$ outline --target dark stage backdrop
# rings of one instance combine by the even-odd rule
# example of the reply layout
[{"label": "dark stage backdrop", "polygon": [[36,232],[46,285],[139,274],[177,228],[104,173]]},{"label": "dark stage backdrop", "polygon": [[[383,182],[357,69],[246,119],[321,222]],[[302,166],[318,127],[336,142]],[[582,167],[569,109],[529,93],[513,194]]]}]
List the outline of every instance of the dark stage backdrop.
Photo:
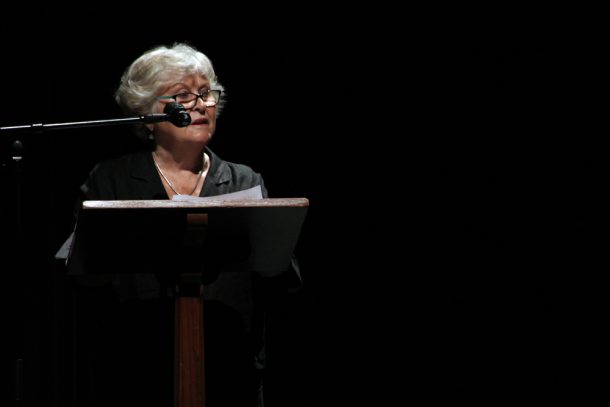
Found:
[{"label": "dark stage backdrop", "polygon": [[[16,25],[1,25],[3,91],[0,100],[0,126],[120,118],[112,96],[123,71],[133,59],[152,46],[186,40],[211,57],[229,99],[210,147],[225,159],[245,163],[263,174],[272,197],[308,197],[311,204],[297,249],[305,283],[303,292],[285,298],[273,315],[270,387],[276,390],[272,406],[379,405],[421,399],[489,406],[501,401],[545,403],[577,394],[570,382],[575,356],[558,357],[568,345],[565,326],[583,327],[574,310],[587,287],[574,284],[575,276],[592,271],[589,253],[603,248],[594,234],[602,230],[600,219],[582,203],[600,204],[607,195],[592,193],[604,162],[591,156],[591,146],[562,140],[601,134],[562,111],[564,95],[577,95],[577,86],[566,82],[575,57],[586,61],[590,52],[562,33],[556,9],[499,10],[457,6],[440,10],[391,11],[380,4],[364,10],[301,6],[281,10],[260,5],[219,13],[203,8],[183,18],[180,12],[142,12],[134,7],[81,11],[75,19],[59,6],[43,6],[4,17]],[[17,183],[10,135],[0,134],[2,197],[2,303],[3,341],[0,368],[14,378],[15,359],[23,359],[23,406],[68,405],[71,385],[67,357],[70,347],[68,292],[53,254],[69,233],[75,193],[96,161],[130,151],[138,146],[127,127],[110,127],[26,134]],[[0,405],[13,405],[14,383],[4,380]],[[601,296],[591,295],[584,302],[589,310],[601,308]]]},{"label": "dark stage backdrop", "polygon": [[[311,205],[297,250],[306,287],[303,292],[286,297],[272,314],[269,392],[272,405],[300,405],[316,405],[323,400],[344,400],[354,382],[336,382],[337,376],[366,380],[352,371],[369,363],[361,358],[361,337],[372,329],[364,324],[367,308],[362,303],[363,272],[371,272],[374,259],[371,236],[378,241],[374,193],[385,192],[386,170],[374,161],[383,151],[366,147],[386,135],[376,134],[380,117],[378,104],[382,94],[376,67],[379,50],[368,29],[356,29],[360,23],[350,17],[340,26],[335,26],[337,16],[320,16],[299,22],[296,16],[239,21],[232,15],[161,19],[133,15],[124,10],[97,10],[75,18],[61,15],[65,10],[46,7],[15,16],[18,28],[2,26],[3,48],[4,97],[0,98],[0,123],[2,127],[40,123],[46,124],[122,117],[112,97],[124,68],[143,52],[153,46],[186,40],[211,57],[229,100],[218,122],[218,130],[210,147],[226,160],[247,164],[263,174],[272,197],[307,197]],[[7,340],[2,348],[2,372],[16,379],[16,360],[20,360],[22,405],[69,405],[71,392],[70,359],[71,344],[69,295],[61,266],[52,257],[70,231],[76,191],[96,162],[139,148],[128,127],[110,127],[49,131],[39,134],[1,134],[2,219],[4,287],[2,314]],[[0,405],[13,405],[15,383],[5,382]],[[22,160],[15,164],[12,144],[16,139],[23,143]],[[34,32],[22,39],[22,30]]]}]

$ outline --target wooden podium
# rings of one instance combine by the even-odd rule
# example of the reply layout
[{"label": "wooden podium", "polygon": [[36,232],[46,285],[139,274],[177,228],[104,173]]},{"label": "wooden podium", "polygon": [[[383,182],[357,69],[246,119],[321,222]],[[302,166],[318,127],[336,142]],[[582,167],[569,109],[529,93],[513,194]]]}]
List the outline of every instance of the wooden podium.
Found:
[{"label": "wooden podium", "polygon": [[[204,274],[212,269],[216,272],[254,272],[270,277],[280,274],[289,266],[309,204],[307,198],[278,198],[235,200],[223,200],[211,198],[198,201],[140,200],[105,201],[84,201],[78,219],[67,264],[69,274],[135,273],[143,270],[172,273],[175,283],[174,380],[174,407],[200,407],[206,404],[203,310]],[[178,258],[185,259],[181,264],[175,264]],[[202,257],[206,260],[203,265],[199,264]],[[196,263],[188,258],[200,260]]]}]

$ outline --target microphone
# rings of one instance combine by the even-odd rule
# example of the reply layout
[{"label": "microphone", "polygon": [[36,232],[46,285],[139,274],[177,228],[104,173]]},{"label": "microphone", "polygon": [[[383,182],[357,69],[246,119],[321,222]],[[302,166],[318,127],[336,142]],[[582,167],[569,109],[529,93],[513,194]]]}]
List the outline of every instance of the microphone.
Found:
[{"label": "microphone", "polygon": [[176,102],[168,103],[164,109],[164,113],[157,113],[144,116],[140,116],[140,119],[146,123],[156,123],[166,121],[168,121],[178,127],[184,127],[188,126],[191,122],[191,118],[189,114],[184,107],[184,106]]},{"label": "microphone", "polygon": [[164,112],[167,116],[167,120],[173,124],[178,127],[184,127],[188,126],[191,122],[191,118],[189,114],[184,107],[184,106],[176,102],[168,103],[164,109]]}]

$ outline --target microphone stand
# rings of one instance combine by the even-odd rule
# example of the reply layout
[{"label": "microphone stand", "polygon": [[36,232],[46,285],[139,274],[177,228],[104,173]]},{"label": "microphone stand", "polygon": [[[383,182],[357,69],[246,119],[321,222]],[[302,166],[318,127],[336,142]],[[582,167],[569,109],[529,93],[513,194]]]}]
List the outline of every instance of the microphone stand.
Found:
[{"label": "microphone stand", "polygon": [[[8,246],[13,249],[11,254],[7,254],[5,258],[9,263],[11,269],[17,269],[17,265],[25,260],[25,245],[23,233],[21,196],[22,194],[21,182],[20,182],[22,170],[21,162],[23,153],[23,143],[16,139],[11,144],[11,155],[13,174],[14,202],[13,209],[15,214],[13,221],[14,241]],[[23,339],[16,334],[12,343],[14,347],[14,351],[12,363],[12,382],[13,388],[12,397],[16,407],[21,406],[24,394],[24,355],[26,346]],[[26,291],[23,283],[24,279],[25,270],[16,271],[10,278],[12,283],[18,286],[19,289],[14,291],[15,295],[14,301],[18,301],[21,298],[25,298]],[[25,315],[21,314],[21,317],[16,320],[11,319],[12,324],[16,332],[21,332],[24,336],[26,327],[24,320]],[[25,304],[19,304],[18,309],[23,313],[26,308]]]},{"label": "microphone stand", "polygon": [[47,130],[55,130],[75,128],[93,127],[114,125],[118,125],[142,123],[155,123],[165,121],[172,121],[171,114],[162,113],[160,114],[155,114],[126,118],[99,120],[76,122],[45,124],[40,123],[36,124],[24,125],[5,127],[0,127],[0,134],[6,131],[11,132],[16,131],[20,132],[24,131],[37,132],[41,132]]},{"label": "microphone stand", "polygon": [[44,124],[35,124],[6,127],[0,127],[0,135],[4,132],[20,131],[41,132],[45,130],[54,130],[74,128],[93,127],[114,125],[143,123],[147,124],[165,121],[169,121],[177,127],[184,127],[189,125],[191,121],[190,115],[186,110],[183,105],[175,102],[167,103],[163,113],[161,113],[125,118],[64,123]]},{"label": "microphone stand", "polygon": [[[146,124],[168,121],[178,127],[187,127],[191,121],[190,115],[183,106],[177,103],[169,103],[162,113],[124,118],[75,122],[45,124],[39,123],[35,124],[0,127],[0,136],[11,133],[39,133],[49,130],[55,130],[133,124],[141,123]],[[11,143],[11,154],[14,171],[13,179],[15,191],[14,197],[15,203],[14,231],[15,237],[14,241],[17,246],[15,252],[18,256],[13,256],[11,261],[14,268],[24,268],[24,270],[15,271],[18,283],[23,281],[27,271],[21,263],[27,258],[25,236],[23,224],[23,209],[21,181],[24,144],[17,136]],[[15,348],[13,371],[13,399],[15,407],[22,406],[25,398],[24,392],[27,375],[25,369],[26,364],[25,355],[26,324],[22,323],[20,329],[24,337]],[[53,335],[57,336],[59,328],[56,315],[53,324],[56,331]],[[54,279],[53,284],[55,290],[59,284]],[[21,295],[25,296],[26,291],[24,286]],[[59,352],[56,348],[53,352]]]}]

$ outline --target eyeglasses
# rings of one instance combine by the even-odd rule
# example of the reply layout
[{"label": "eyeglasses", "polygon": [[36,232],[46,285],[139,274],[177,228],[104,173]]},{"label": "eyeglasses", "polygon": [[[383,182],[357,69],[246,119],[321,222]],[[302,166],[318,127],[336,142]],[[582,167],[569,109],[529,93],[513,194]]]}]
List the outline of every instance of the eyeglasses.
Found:
[{"label": "eyeglasses", "polygon": [[220,90],[205,90],[200,93],[194,93],[186,92],[174,95],[168,96],[160,96],[156,99],[174,99],[178,103],[184,106],[185,109],[189,109],[193,108],[196,104],[198,98],[201,98],[204,103],[205,107],[212,107],[216,106],[220,98],[221,92]]}]

